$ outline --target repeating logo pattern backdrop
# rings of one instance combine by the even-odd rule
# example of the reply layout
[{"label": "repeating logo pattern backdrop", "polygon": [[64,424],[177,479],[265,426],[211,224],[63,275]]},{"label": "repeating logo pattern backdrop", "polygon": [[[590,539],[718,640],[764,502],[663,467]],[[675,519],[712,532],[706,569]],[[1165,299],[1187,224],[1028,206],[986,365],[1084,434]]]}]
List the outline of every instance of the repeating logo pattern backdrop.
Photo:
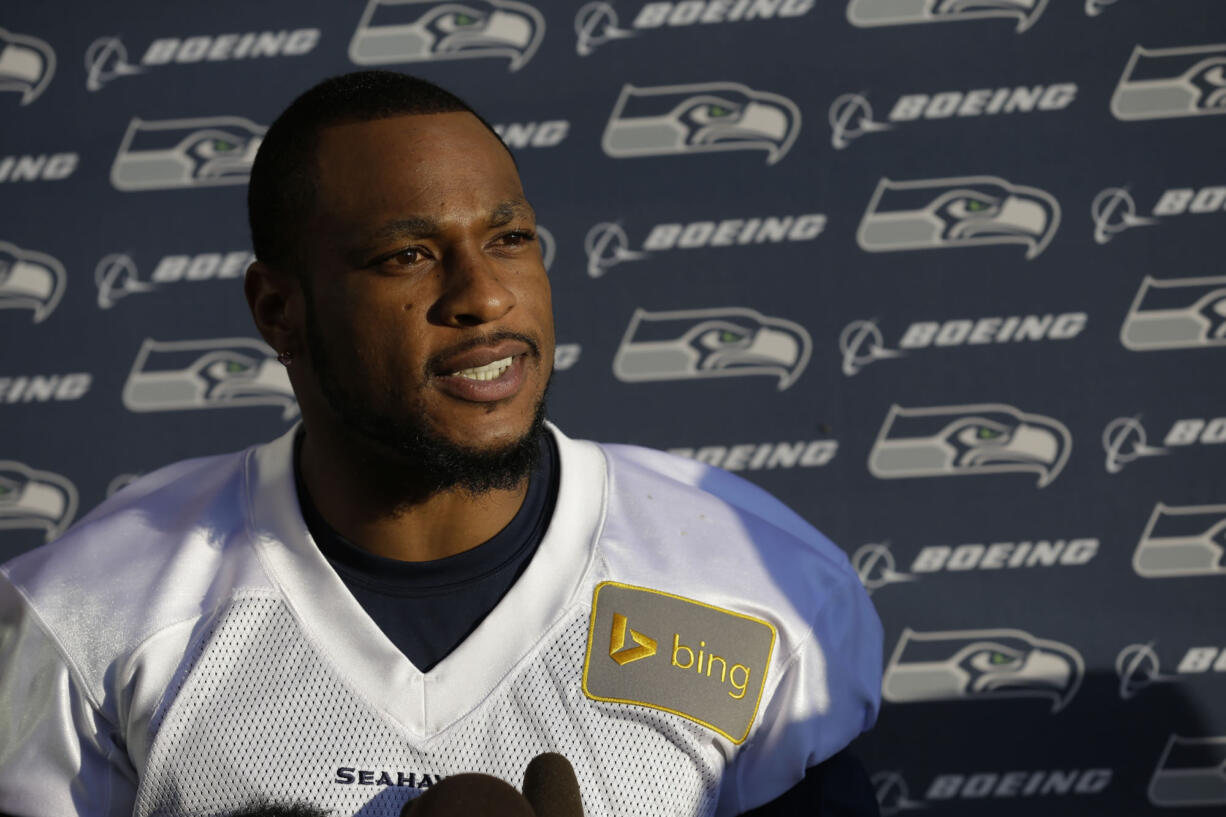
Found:
[{"label": "repeating logo pattern backdrop", "polygon": [[1154,814],[1226,804],[1226,351],[1226,276],[1220,242],[1226,223],[1226,8],[1217,0],[999,0],[977,3],[894,0],[623,0],[569,4],[504,0],[166,4],[134,1],[62,11],[35,2],[6,6],[0,23],[0,317],[6,341],[0,354],[0,558],[49,541],[109,494],[168,461],[238,448],[277,435],[299,416],[284,373],[249,324],[239,283],[250,256],[243,198],[248,169],[268,122],[296,94],[322,77],[372,65],[419,73],[459,92],[494,122],[520,161],[555,288],[559,349],[550,413],[569,434],[656,446],[733,470],[771,490],[845,548],[886,623],[884,706],[878,729],[857,743],[887,816],[916,809],[949,814]]}]

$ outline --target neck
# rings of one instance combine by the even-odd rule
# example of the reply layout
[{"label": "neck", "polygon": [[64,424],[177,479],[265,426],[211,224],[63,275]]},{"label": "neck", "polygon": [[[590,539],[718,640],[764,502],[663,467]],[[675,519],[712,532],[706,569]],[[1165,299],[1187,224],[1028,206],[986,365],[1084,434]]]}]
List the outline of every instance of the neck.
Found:
[{"label": "neck", "polygon": [[514,488],[473,493],[458,487],[439,489],[420,477],[413,464],[349,432],[315,428],[302,441],[300,465],[302,479],[319,514],[339,535],[374,555],[405,561],[424,561],[447,557],[471,549],[491,538],[509,523],[524,502],[529,480],[526,475]]}]

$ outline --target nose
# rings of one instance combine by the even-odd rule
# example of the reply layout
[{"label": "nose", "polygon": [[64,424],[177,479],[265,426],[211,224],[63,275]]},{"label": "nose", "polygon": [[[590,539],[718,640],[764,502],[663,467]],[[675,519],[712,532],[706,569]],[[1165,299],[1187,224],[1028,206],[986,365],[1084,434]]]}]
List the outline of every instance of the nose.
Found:
[{"label": "nose", "polygon": [[443,265],[444,285],[430,313],[431,322],[456,327],[472,327],[496,321],[506,315],[516,304],[515,294],[502,282],[502,276],[511,274],[500,268],[497,262],[476,249],[456,248],[445,256]]}]

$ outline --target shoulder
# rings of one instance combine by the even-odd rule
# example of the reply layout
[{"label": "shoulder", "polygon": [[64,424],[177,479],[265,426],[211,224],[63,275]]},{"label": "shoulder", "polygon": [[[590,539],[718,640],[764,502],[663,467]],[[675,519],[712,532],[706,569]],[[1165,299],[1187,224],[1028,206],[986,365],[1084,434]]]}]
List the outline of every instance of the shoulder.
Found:
[{"label": "shoulder", "polygon": [[251,577],[255,561],[244,554],[249,534],[244,464],[250,451],[177,462],[151,473],[124,488],[81,519],[59,539],[21,555],[0,567],[0,588],[25,616],[30,616],[86,678],[100,678],[108,666],[160,630],[202,616],[209,605],[217,603],[219,575],[230,587]]},{"label": "shoulder", "polygon": [[[882,632],[878,616],[844,552],[798,514],[768,492],[731,473],[670,454],[631,446],[603,445],[608,474],[607,509],[598,547],[598,598],[611,583],[678,597],[741,619],[753,619],[770,625],[774,641],[760,670],[751,673],[760,685],[760,705],[748,706],[753,730],[739,751],[729,795],[743,808],[763,801],[741,796],[749,789],[779,793],[794,785],[803,769],[833,754],[873,723],[879,703]],[[639,621],[645,633],[706,621],[701,630],[708,648],[719,646],[719,655],[752,654],[752,628],[745,628],[744,642],[731,643],[736,628],[716,625],[719,616],[682,613],[673,605],[676,624],[664,620],[632,592],[616,595],[617,610],[633,625]],[[673,629],[673,660],[686,663],[689,654],[676,652],[691,643]]]},{"label": "shoulder", "polygon": [[776,534],[772,539],[786,546],[822,550],[833,547],[829,540],[798,514],[764,489],[733,473],[694,460],[657,450],[632,445],[606,444],[602,446],[609,456],[611,468],[623,477],[621,487],[632,491],[654,485],[688,501],[676,511],[682,512],[690,505],[709,507],[724,506],[735,511],[741,518],[751,518],[774,529]]},{"label": "shoulder", "polygon": [[202,534],[238,521],[241,465],[244,452],[194,459],[168,465],[131,483],[88,513],[55,541],[16,557],[1,568],[11,580],[33,592],[54,575],[67,579],[93,579],[82,586],[98,585],[101,579],[132,575],[151,559],[159,561]]},{"label": "shoulder", "polygon": [[619,512],[630,513],[645,523],[668,532],[685,530],[703,536],[709,548],[735,553],[813,559],[823,571],[854,579],[854,575],[843,552],[805,519],[767,491],[728,471],[664,452],[635,446],[604,444],[610,474],[610,507],[616,505]]},{"label": "shoulder", "polygon": [[791,508],[763,489],[732,473],[675,455],[634,446],[602,445],[608,462],[609,494],[602,548],[614,574],[629,575],[648,585],[670,582],[679,595],[702,594],[732,601],[742,608],[770,611],[783,627],[784,648],[796,648],[820,620],[839,615],[839,608],[853,606],[871,613],[871,605],[844,552]]}]

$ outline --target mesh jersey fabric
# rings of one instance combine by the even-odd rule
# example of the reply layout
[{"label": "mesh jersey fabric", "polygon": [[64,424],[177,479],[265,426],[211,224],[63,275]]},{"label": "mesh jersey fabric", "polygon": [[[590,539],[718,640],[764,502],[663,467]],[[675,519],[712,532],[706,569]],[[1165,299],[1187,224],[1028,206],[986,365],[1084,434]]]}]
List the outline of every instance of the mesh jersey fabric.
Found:
[{"label": "mesh jersey fabric", "polygon": [[[359,814],[363,817],[397,817],[410,787],[457,770],[479,771],[518,783],[529,761],[547,744],[568,757],[575,767],[589,817],[621,813],[650,817],[709,813],[717,794],[720,764],[705,744],[701,727],[624,704],[599,709],[580,693],[557,696],[558,688],[577,689],[587,638],[587,618],[572,614],[477,710],[429,746],[414,745],[352,693],[302,637],[284,605],[272,598],[250,598],[237,602],[206,636],[197,671],[183,686],[161,725],[138,796],[136,815],[224,814],[260,797],[287,802],[304,799],[336,814]],[[386,782],[383,796],[374,795],[380,776]],[[623,804],[616,813],[607,806],[615,801]]]},{"label": "mesh jersey fabric", "polygon": [[[882,637],[875,613],[842,552],[770,495],[728,473],[647,449],[572,441],[551,426],[559,453],[561,480],[554,516],[533,560],[498,605],[455,650],[425,674],[412,666],[363,611],[310,540],[294,495],[291,436],[236,454],[177,464],[135,483],[92,512],[63,538],[0,567],[0,710],[15,716],[0,719],[0,812],[18,815],[219,814],[257,798],[308,801],[339,814],[388,815],[441,775],[483,770],[517,784],[529,758],[542,751],[561,751],[577,768],[587,815],[730,815],[770,801],[872,724],[878,708]],[[770,622],[778,634],[747,740],[739,744],[679,712],[589,698],[581,684],[594,587],[606,580],[650,588]]]}]

